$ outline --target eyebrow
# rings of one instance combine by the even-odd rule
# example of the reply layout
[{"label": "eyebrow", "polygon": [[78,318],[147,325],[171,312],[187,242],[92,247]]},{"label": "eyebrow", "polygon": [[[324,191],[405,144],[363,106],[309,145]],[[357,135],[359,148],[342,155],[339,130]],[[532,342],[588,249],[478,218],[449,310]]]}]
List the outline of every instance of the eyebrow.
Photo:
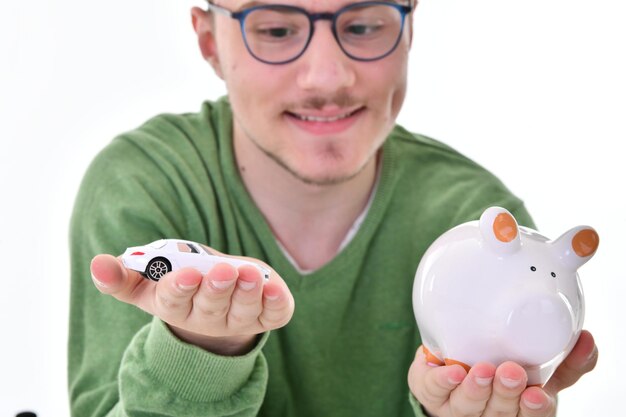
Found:
[{"label": "eyebrow", "polygon": [[238,11],[248,8],[260,5],[262,5],[273,4],[271,3],[256,1],[253,0],[245,3],[241,5],[237,8],[235,9]]}]

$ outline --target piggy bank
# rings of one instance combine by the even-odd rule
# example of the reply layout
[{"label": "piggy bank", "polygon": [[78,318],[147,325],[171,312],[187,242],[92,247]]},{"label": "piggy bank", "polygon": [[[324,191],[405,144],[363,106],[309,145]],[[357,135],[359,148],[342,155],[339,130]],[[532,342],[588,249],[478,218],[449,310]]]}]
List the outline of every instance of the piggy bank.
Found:
[{"label": "piggy bank", "polygon": [[428,362],[439,365],[458,363],[467,369],[478,362],[488,362],[497,366],[506,361],[514,361],[526,369],[529,385],[543,385],[574,346],[581,331],[584,315],[584,298],[577,270],[593,256],[598,246],[599,237],[593,228],[586,226],[574,227],[555,240],[549,240],[534,230],[519,226],[510,212],[501,207],[491,207],[484,211],[479,220],[462,224],[444,233],[429,247],[418,266],[413,287],[413,306]]}]

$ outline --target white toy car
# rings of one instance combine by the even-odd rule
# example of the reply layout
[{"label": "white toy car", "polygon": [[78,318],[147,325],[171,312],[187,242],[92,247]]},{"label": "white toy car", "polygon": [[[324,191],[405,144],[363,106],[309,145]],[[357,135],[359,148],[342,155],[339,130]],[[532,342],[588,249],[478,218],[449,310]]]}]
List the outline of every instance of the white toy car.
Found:
[{"label": "white toy car", "polygon": [[161,239],[143,246],[131,247],[126,250],[122,256],[122,262],[128,268],[139,272],[147,278],[157,281],[167,273],[176,270],[186,267],[192,267],[205,274],[214,266],[219,263],[227,263],[235,267],[250,265],[257,268],[266,281],[270,275],[269,269],[255,262],[215,255],[208,252],[205,247],[195,242],[176,239]]}]

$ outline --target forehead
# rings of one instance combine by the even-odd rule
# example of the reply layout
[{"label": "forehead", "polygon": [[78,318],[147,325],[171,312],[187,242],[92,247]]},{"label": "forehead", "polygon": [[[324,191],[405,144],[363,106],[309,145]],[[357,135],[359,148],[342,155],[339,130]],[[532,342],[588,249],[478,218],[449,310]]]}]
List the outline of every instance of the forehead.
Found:
[{"label": "forehead", "polygon": [[[253,6],[267,4],[278,4],[296,6],[309,10],[335,10],[349,4],[360,3],[364,1],[352,0],[215,0],[214,2],[217,4],[228,7],[234,10],[244,9]],[[409,4],[409,0],[376,0],[390,3],[403,4]]]}]

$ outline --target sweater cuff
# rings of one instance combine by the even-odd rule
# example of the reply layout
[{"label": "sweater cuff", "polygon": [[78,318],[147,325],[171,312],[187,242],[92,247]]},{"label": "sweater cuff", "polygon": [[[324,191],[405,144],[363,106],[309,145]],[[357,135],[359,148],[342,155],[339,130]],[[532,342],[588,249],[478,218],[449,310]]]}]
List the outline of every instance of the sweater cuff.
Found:
[{"label": "sweater cuff", "polygon": [[409,391],[409,401],[413,409],[414,413],[416,417],[428,417],[428,416],[422,406],[418,401],[414,395]]},{"label": "sweater cuff", "polygon": [[264,333],[253,350],[242,356],[221,356],[182,341],[172,334],[170,330],[164,322],[155,317],[150,324],[144,347],[144,352],[147,363],[151,366],[151,372],[155,378],[185,399],[196,402],[214,402],[224,400],[230,397],[242,388],[249,380],[257,362],[263,359],[260,353],[269,336],[269,332]]}]

